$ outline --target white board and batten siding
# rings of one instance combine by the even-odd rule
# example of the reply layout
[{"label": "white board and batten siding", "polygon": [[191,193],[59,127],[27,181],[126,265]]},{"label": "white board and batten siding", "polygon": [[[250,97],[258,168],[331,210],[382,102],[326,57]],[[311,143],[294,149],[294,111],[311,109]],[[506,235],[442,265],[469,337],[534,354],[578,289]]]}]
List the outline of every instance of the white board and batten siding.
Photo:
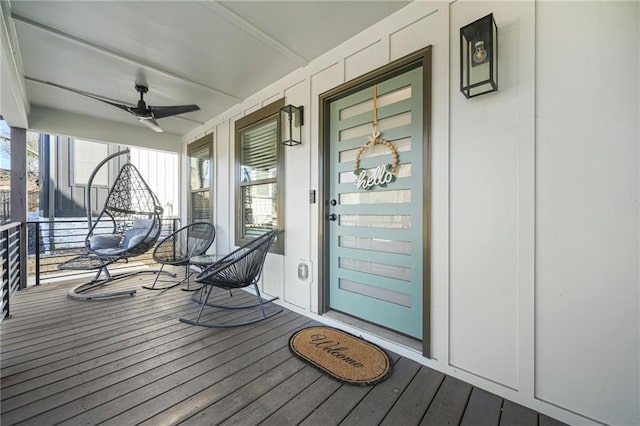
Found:
[{"label": "white board and batten siding", "polygon": [[[639,102],[639,43],[640,35],[639,2],[584,2],[577,9],[564,2],[543,2],[537,6],[538,29],[537,49],[536,204],[536,302],[535,319],[536,341],[536,398],[581,412],[613,424],[638,424],[639,336],[638,240],[639,152],[638,106]],[[597,27],[605,29],[595,37],[588,37],[589,48],[600,53],[598,59],[582,56],[574,47],[585,39],[578,32],[585,34]]]},{"label": "white board and batten siding", "polygon": [[[413,353],[413,359],[571,424],[640,424],[640,250],[639,175],[640,105],[640,4],[636,2],[414,2],[187,135],[185,145],[208,133],[214,132],[215,178],[215,212],[218,250],[234,247],[233,157],[234,121],[283,96],[287,103],[305,106],[303,144],[286,149],[286,255],[269,255],[262,286],[265,292],[278,297],[290,307],[311,313],[318,312],[318,204],[308,204],[309,189],[319,189],[318,95],[351,79],[426,46],[432,45],[431,222],[432,360]],[[494,13],[499,33],[499,92],[468,100],[459,92],[459,28],[489,13]],[[310,280],[297,279],[297,266],[300,259],[312,262]]]},{"label": "white board and batten siding", "polygon": [[130,160],[139,170],[160,201],[163,208],[165,217],[180,217],[179,189],[180,187],[179,179],[180,173],[179,154],[130,147]]}]

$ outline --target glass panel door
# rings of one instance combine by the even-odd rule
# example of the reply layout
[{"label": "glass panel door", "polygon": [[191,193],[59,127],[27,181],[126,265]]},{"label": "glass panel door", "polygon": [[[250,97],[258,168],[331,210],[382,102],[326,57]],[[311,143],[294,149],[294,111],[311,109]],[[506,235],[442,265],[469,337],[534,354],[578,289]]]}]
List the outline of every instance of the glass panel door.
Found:
[{"label": "glass panel door", "polygon": [[[418,68],[377,84],[376,109],[380,137],[391,144],[365,145],[373,130],[373,87],[368,88],[330,103],[330,193],[329,251],[330,275],[329,304],[331,308],[416,338],[422,339],[423,261],[423,119],[422,68]],[[395,179],[383,185],[374,184],[366,189],[356,184],[364,170],[367,177],[379,176],[394,163],[394,150],[398,155]]]}]

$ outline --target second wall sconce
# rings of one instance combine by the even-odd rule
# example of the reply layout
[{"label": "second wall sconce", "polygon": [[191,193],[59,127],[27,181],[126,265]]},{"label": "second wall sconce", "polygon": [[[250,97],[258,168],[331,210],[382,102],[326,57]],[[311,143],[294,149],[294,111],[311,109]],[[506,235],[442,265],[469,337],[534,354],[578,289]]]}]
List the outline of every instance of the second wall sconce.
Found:
[{"label": "second wall sconce", "polygon": [[288,146],[292,146],[301,144],[301,129],[304,119],[304,110],[303,106],[296,107],[289,104],[280,109],[281,140],[281,143]]},{"label": "second wall sconce", "polygon": [[492,13],[460,29],[460,89],[467,99],[498,90],[498,58],[497,27]]}]

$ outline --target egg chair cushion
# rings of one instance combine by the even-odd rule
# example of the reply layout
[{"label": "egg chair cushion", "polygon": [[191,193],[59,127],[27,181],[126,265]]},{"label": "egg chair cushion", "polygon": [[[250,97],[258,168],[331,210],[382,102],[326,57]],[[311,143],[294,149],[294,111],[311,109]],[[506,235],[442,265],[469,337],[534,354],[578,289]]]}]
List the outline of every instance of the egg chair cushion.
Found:
[{"label": "egg chair cushion", "polygon": [[95,235],[90,238],[90,248],[93,250],[98,250],[118,248],[123,237],[119,234],[98,234],[100,235]]}]

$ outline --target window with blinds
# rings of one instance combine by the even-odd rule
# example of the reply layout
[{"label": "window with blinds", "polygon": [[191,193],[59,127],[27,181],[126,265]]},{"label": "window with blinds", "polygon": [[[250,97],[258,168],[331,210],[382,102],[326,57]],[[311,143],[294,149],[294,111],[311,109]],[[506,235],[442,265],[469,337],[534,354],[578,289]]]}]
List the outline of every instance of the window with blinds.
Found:
[{"label": "window with blinds", "polygon": [[213,139],[212,135],[208,135],[187,146],[188,157],[190,197],[188,206],[190,221],[192,223],[198,221],[213,221],[211,192],[212,180],[212,145]]},{"label": "window with blinds", "polygon": [[[282,229],[283,213],[278,207],[283,205],[283,151],[279,139],[279,108],[284,105],[284,99],[263,108],[237,121],[236,128],[236,245],[240,246],[273,229]],[[272,251],[284,254],[282,232],[274,244]]]},{"label": "window with blinds", "polygon": [[277,157],[278,133],[277,118],[260,124],[241,133],[241,167],[242,171],[241,180],[244,183],[248,183],[266,179],[275,179],[277,176]]}]

